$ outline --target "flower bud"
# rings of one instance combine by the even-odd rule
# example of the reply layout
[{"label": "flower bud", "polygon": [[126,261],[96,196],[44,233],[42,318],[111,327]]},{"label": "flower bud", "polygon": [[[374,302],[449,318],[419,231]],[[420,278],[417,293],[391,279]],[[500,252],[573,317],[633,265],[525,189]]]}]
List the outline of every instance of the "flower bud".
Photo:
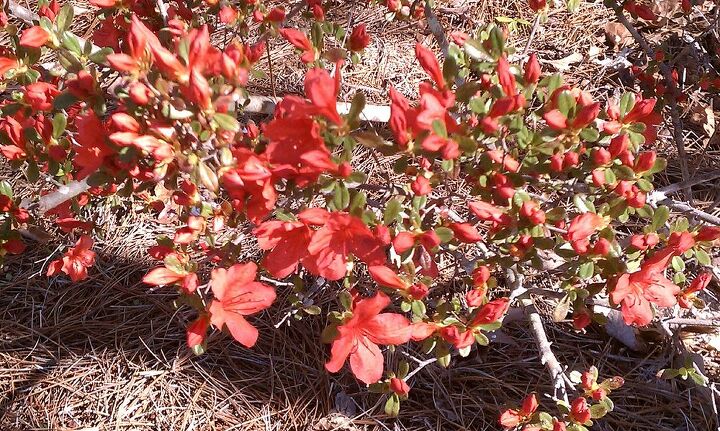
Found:
[{"label": "flower bud", "polygon": [[396,394],[402,396],[406,396],[409,394],[410,388],[408,384],[404,380],[397,378],[391,378],[390,383],[390,390]]}]

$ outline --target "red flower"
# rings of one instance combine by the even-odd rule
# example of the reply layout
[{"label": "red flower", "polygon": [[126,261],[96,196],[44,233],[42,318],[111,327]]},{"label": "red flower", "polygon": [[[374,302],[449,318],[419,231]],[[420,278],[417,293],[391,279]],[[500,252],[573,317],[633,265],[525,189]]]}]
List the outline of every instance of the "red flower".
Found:
[{"label": "red flower", "polygon": [[528,420],[537,409],[539,405],[535,393],[529,395],[524,399],[520,410],[510,409],[507,410],[502,413],[499,420],[500,425],[508,429],[513,428]]},{"label": "red flower", "polygon": [[342,124],[342,120],[337,111],[337,94],[339,89],[340,67],[336,69],[335,81],[324,68],[315,68],[311,69],[306,73],[304,85],[305,93],[310,100],[317,113],[322,115],[333,122],[338,125]]},{"label": "red flower", "polygon": [[465,298],[466,302],[469,307],[478,307],[483,304],[486,292],[486,289],[482,288],[478,288],[470,290],[466,293]]},{"label": "red flower", "polygon": [[353,28],[349,41],[349,50],[358,52],[364,50],[369,44],[371,39],[369,35],[366,30],[366,25],[367,24],[363,23]]},{"label": "red flower", "polygon": [[530,55],[530,56],[527,62],[524,67],[524,73],[523,78],[526,83],[537,83],[541,75],[541,67],[538,61],[535,53]]},{"label": "red flower", "polygon": [[423,196],[429,194],[432,190],[429,180],[425,177],[421,175],[418,175],[415,180],[411,184],[411,189],[415,195],[419,196]]},{"label": "red flower", "polygon": [[443,75],[436,56],[430,49],[418,43],[415,47],[415,51],[416,57],[420,63],[421,66],[424,70],[441,90],[445,89],[445,83]]},{"label": "red flower", "polygon": [[473,280],[473,285],[477,287],[484,286],[489,279],[491,275],[490,271],[488,267],[484,265],[480,265],[474,269],[471,275]]},{"label": "red flower", "polygon": [[75,119],[75,123],[77,128],[76,140],[78,144],[74,149],[76,154],[73,159],[74,165],[81,167],[77,175],[77,179],[83,179],[99,169],[103,165],[105,157],[112,155],[112,150],[105,144],[105,129],[98,118],[93,111],[89,111]]},{"label": "red flower", "polygon": [[13,58],[11,58],[0,56],[0,76],[2,76],[7,72],[12,69],[17,67],[18,65],[17,60]]},{"label": "red flower", "polygon": [[687,309],[691,308],[692,300],[696,293],[706,288],[712,279],[712,274],[708,272],[704,272],[695,277],[695,278],[690,285],[679,294],[677,296],[677,300],[681,307]]},{"label": "red flower", "polygon": [[580,397],[576,399],[571,403],[570,417],[573,421],[578,423],[583,424],[587,422],[591,419],[591,413],[587,401],[584,397]]},{"label": "red flower", "polygon": [[390,304],[390,300],[383,292],[379,292],[370,298],[360,299],[353,303],[352,316],[337,328],[339,334],[332,344],[331,357],[325,366],[328,371],[336,372],[341,369],[348,357],[350,358],[350,366],[353,373],[359,380],[367,384],[375,383],[382,377],[384,365],[384,359],[378,345],[397,345],[409,341],[413,332],[413,328],[407,318],[399,314],[391,313],[379,313]]},{"label": "red flower", "polygon": [[470,244],[482,241],[482,237],[479,232],[474,226],[469,223],[450,223],[448,226],[453,232],[456,239],[461,242]]},{"label": "red flower", "polygon": [[[183,271],[179,272],[164,266],[162,267],[154,268],[143,277],[143,282],[150,285],[159,286],[167,286],[181,283],[184,290],[191,293],[197,288],[197,276]],[[194,276],[186,283],[185,281],[190,275]]]},{"label": "red flower", "polygon": [[237,19],[238,13],[233,7],[229,6],[225,6],[220,9],[219,13],[220,21],[225,24],[234,24]]},{"label": "red flower", "polygon": [[684,253],[692,248],[695,244],[695,239],[691,233],[687,232],[673,232],[668,239],[667,247],[673,249],[677,255]]},{"label": "red flower", "polygon": [[391,378],[390,383],[390,390],[396,394],[400,396],[406,396],[409,394],[410,388],[408,384],[402,379],[398,378]]},{"label": "red flower", "polygon": [[406,148],[409,141],[409,136],[407,131],[408,127],[409,101],[392,87],[389,90],[389,95],[391,102],[391,111],[389,123],[391,129],[400,148]]},{"label": "red flower", "polygon": [[543,117],[547,123],[550,128],[554,130],[563,130],[568,128],[567,118],[560,110],[554,109],[544,114]]},{"label": "red flower", "polygon": [[56,260],[50,263],[47,273],[48,276],[53,276],[63,272],[70,276],[71,280],[76,282],[87,278],[87,268],[93,266],[95,262],[96,253],[92,251],[93,241],[91,237],[83,234],[77,242],[75,246],[70,248],[61,259]]},{"label": "red flower", "polygon": [[406,281],[399,277],[395,271],[383,265],[377,265],[368,267],[369,272],[372,277],[379,285],[399,290],[406,290],[410,284]]},{"label": "red flower", "polygon": [[308,247],[309,256],[302,262],[311,273],[324,277],[329,280],[338,280],[346,276],[348,256],[352,254],[369,265],[381,264],[386,260],[383,245],[373,234],[370,230],[359,218],[343,212],[333,212],[323,227],[315,232]]},{"label": "red flower", "polygon": [[262,266],[275,277],[283,278],[296,271],[298,263],[307,256],[312,232],[308,226],[302,222],[285,222],[277,220],[272,220],[263,223],[252,232],[257,238],[259,247],[263,250],[271,250],[265,255]]},{"label": "red flower", "polygon": [[535,201],[525,201],[521,207],[519,214],[524,218],[534,225],[543,224],[545,223],[546,219],[545,213],[540,208],[539,204]]},{"label": "red flower", "polygon": [[40,26],[33,26],[23,31],[19,41],[19,46],[34,48],[38,48],[44,45],[50,38],[50,34]]},{"label": "red flower", "polygon": [[491,221],[498,224],[503,225],[509,224],[510,218],[502,209],[483,201],[473,201],[468,204],[469,208],[480,220],[487,221]]},{"label": "red flower", "polygon": [[187,327],[187,343],[188,347],[193,348],[196,346],[201,345],[205,342],[206,334],[210,324],[210,320],[208,316],[204,315],[199,317]]},{"label": "red flower", "polygon": [[288,28],[279,29],[280,34],[295,47],[303,51],[301,59],[304,63],[312,63],[315,59],[315,53],[313,45],[304,33],[296,29]]},{"label": "red flower", "polygon": [[697,233],[695,237],[695,241],[714,241],[720,238],[720,227],[716,226],[703,226]]},{"label": "red flower", "polygon": [[566,239],[571,242],[588,239],[595,231],[603,228],[606,224],[604,218],[596,214],[587,212],[576,216],[571,222],[567,232]]},{"label": "red flower", "polygon": [[472,320],[469,326],[474,327],[480,325],[492,323],[497,321],[507,312],[510,303],[509,298],[499,298],[489,302],[480,308],[475,316]]},{"label": "red flower", "polygon": [[516,82],[515,78],[510,69],[510,66],[505,56],[499,58],[496,69],[500,85],[503,89],[505,96],[514,96],[517,92]]},{"label": "red flower", "polygon": [[320,135],[320,126],[312,119],[275,118],[265,127],[265,136],[269,141],[265,154],[268,160],[273,166],[273,174],[282,178],[295,179],[298,186],[302,187],[316,180],[322,173],[336,170],[336,165],[332,162],[330,153]]},{"label": "red flower", "polygon": [[52,22],[54,22],[55,18],[60,10],[60,6],[56,0],[52,0],[51,2],[47,4],[40,7],[38,11],[38,15],[46,17]]},{"label": "red flower", "polygon": [[219,329],[226,326],[234,339],[246,347],[251,347],[256,343],[258,336],[258,330],[247,321],[244,316],[252,315],[271,306],[276,297],[274,288],[265,284],[255,281],[257,271],[257,267],[253,262],[242,264],[235,264],[228,269],[218,268],[213,270],[211,276],[211,287],[215,297],[208,308],[211,323]]},{"label": "red flower", "polygon": [[60,93],[55,85],[44,82],[37,82],[27,86],[25,89],[26,91],[24,96],[25,100],[31,107],[35,111],[51,111],[53,108],[53,102],[56,96]]},{"label": "red flower", "polygon": [[613,303],[622,305],[621,313],[626,324],[646,325],[652,321],[653,313],[651,303],[664,307],[669,307],[676,303],[676,295],[680,292],[680,288],[664,276],[664,270],[669,260],[674,255],[675,250],[667,248],[657,252],[643,263],[639,271],[630,274],[625,273],[616,281],[615,286],[610,295]]},{"label": "red flower", "polygon": [[222,176],[222,181],[232,201],[233,208],[238,211],[245,211],[252,222],[259,223],[274,207],[276,200],[276,192],[272,182],[272,175],[265,161],[258,157],[255,153],[248,149],[239,149],[233,152],[237,160],[237,168],[227,172]]},{"label": "red flower", "polygon": [[536,12],[546,8],[546,0],[528,0],[529,5],[532,10]]}]

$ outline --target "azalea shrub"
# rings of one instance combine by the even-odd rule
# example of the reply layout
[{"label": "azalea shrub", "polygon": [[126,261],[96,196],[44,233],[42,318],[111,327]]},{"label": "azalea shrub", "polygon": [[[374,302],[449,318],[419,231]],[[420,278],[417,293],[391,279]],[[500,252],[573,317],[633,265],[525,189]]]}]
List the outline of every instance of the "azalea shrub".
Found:
[{"label": "azalea shrub", "polygon": [[[562,76],[545,73],[536,55],[522,56],[508,43],[506,30],[492,24],[469,33],[451,32],[443,61],[427,46],[417,43],[414,56],[426,75],[414,98],[388,87],[390,110],[387,128],[367,122],[365,97],[358,92],[347,109],[337,110],[344,74],[374,38],[362,24],[350,28],[328,21],[322,0],[312,0],[291,8],[269,7],[260,0],[189,2],[91,0],[102,21],[87,41],[70,32],[74,9],[55,1],[41,2],[36,21],[20,25],[1,20],[11,42],[0,54],[5,97],[0,108],[0,151],[10,165],[43,190],[31,199],[16,198],[8,181],[0,182],[0,257],[22,253],[31,240],[20,235],[43,218],[56,224],[70,246],[51,258],[46,274],[78,281],[93,275],[95,210],[110,203],[175,224],[174,235],[158,237],[146,253],[158,263],[143,279],[147,285],[177,290],[180,305],[194,311],[194,320],[187,326],[187,346],[200,355],[210,348],[205,341],[210,331],[221,331],[248,349],[261,337],[254,323],[283,296],[294,318],[324,318],[327,327],[317,339],[329,344],[325,367],[330,374],[349,370],[360,383],[386,396],[385,411],[394,416],[411,391],[411,376],[430,359],[445,368],[478,345],[487,345],[509,311],[529,297],[551,291],[559,301],[554,319],[571,322],[575,331],[606,323],[596,304],[618,309],[627,325],[649,325],[663,307],[701,305],[694,296],[710,282],[710,256],[720,240],[720,229],[674,214],[653,197],[653,179],[667,164],[652,149],[663,114],[655,99],[629,92],[616,100],[596,100],[587,92],[563,83]],[[532,424],[537,429],[580,428],[613,408],[607,395],[622,384],[618,378],[597,383],[597,369],[582,374],[575,402],[560,402],[557,416],[538,412],[535,396],[503,414],[500,423],[507,427]],[[304,94],[282,96],[269,118],[247,110],[253,99],[247,89],[267,53],[267,40],[291,44],[305,67]],[[389,19],[418,19],[426,10],[414,3],[396,0],[369,6],[382,8]],[[393,179],[357,169],[358,155],[391,161]],[[333,309],[323,310],[312,301],[321,292],[336,298]],[[308,27],[287,27],[289,13],[302,14]],[[263,253],[256,262],[242,258],[254,247]],[[552,288],[538,288],[540,278]]]}]

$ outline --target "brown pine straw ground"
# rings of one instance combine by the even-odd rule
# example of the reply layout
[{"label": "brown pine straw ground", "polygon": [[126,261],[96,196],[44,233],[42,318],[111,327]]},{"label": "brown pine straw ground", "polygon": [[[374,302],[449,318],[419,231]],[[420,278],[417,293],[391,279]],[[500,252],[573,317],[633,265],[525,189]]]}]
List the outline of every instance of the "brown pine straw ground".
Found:
[{"label": "brown pine straw ground", "polygon": [[[347,370],[330,376],[323,368],[329,349],[318,341],[327,310],[336,309],[334,284],[314,298],[323,311],[317,318],[285,319],[288,290],[280,287],[277,305],[251,321],[261,329],[257,347],[247,350],[222,333],[210,336],[208,353],[197,358],[185,347],[184,326],[195,317],[184,308],[175,309],[173,289],[150,289],[139,280],[155,264],[144,255],[156,235],[173,231],[146,216],[132,214],[131,205],[118,209],[108,204],[95,221],[101,228],[96,245],[98,260],[88,280],[74,284],[64,277],[49,279],[43,275],[50,260],[59,256],[58,247],[69,245],[52,234],[47,243],[32,243],[26,254],[8,259],[0,280],[0,431],[11,430],[453,430],[498,429],[497,416],[503,408],[515,406],[527,392],[549,393],[548,375],[538,358],[536,347],[525,321],[509,323],[494,344],[474,350],[468,358],[455,358],[448,370],[431,363],[411,379],[411,398],[403,403],[399,419],[388,419],[382,411],[383,399],[363,389]],[[681,365],[671,343],[662,340],[657,329],[642,331],[650,346],[644,352],[632,352],[595,326],[584,334],[575,333],[567,322],[556,324],[545,322],[555,353],[568,370],[584,370],[596,364],[602,376],[622,375],[627,383],[612,396],[617,408],[592,429],[597,430],[713,430],[717,428],[717,389],[703,391],[686,382],[660,380],[655,376],[660,369]],[[616,59],[623,46],[608,47],[605,34],[609,16],[600,3],[582,3],[579,14],[554,11],[533,38],[530,50],[538,53],[546,71],[561,71],[569,81],[590,90],[600,101],[616,95],[630,82],[613,68],[597,62]],[[415,95],[417,83],[425,77],[414,62],[412,47],[419,41],[438,48],[424,24],[386,23],[379,9],[359,2],[349,5],[329,2],[329,17],[344,22],[364,22],[375,37],[361,64],[345,67],[342,99],[349,100],[355,91],[363,91],[373,103],[385,103],[386,87],[391,84],[410,97]],[[686,121],[685,140],[692,174],[708,172],[720,166],[720,149],[707,125],[716,102],[693,96],[682,112]],[[524,0],[462,1],[442,3],[438,14],[445,28],[469,29],[501,17],[533,21]],[[291,47],[274,41],[271,48],[276,95],[302,91],[302,68]],[[689,351],[702,355],[711,378],[717,382],[718,351],[708,342],[714,336],[686,331],[681,335]],[[667,174],[658,179],[659,186],[682,180],[669,131],[662,129],[658,149],[672,158]],[[694,187],[695,204],[717,214],[718,184],[708,183]],[[366,152],[358,151],[355,167],[378,177],[389,170],[390,161],[383,159],[378,166]],[[520,23],[510,40],[522,53],[532,26]],[[13,179],[23,197],[35,191],[5,167],[0,176]],[[256,94],[273,94],[269,79],[256,79],[250,86]],[[92,12],[81,15],[75,32],[84,35],[94,23]],[[716,283],[702,296],[717,313],[719,292]],[[537,298],[542,312],[551,312],[553,303]],[[552,412],[554,407],[547,396],[541,395],[542,406]],[[247,243],[248,258],[258,256],[251,242]],[[648,35],[665,39],[665,31],[653,30]],[[582,60],[566,61],[574,53],[581,53]],[[390,366],[400,359],[388,354]],[[549,285],[554,280],[536,280]]]}]

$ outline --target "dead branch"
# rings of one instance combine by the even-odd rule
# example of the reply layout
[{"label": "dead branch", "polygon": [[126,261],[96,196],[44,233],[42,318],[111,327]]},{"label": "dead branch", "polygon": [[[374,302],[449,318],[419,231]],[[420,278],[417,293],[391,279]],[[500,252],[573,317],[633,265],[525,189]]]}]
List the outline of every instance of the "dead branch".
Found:
[{"label": "dead branch", "polygon": [[[550,374],[553,384],[554,391],[553,397],[558,400],[568,401],[566,381],[570,381],[565,374],[563,367],[551,349],[551,343],[548,339],[543,323],[538,311],[531,299],[523,300],[525,314],[530,324],[530,328],[539,350],[541,363],[546,366]],[[524,278],[519,272],[515,266],[506,272],[511,291],[520,290],[524,290],[523,282]]]}]

